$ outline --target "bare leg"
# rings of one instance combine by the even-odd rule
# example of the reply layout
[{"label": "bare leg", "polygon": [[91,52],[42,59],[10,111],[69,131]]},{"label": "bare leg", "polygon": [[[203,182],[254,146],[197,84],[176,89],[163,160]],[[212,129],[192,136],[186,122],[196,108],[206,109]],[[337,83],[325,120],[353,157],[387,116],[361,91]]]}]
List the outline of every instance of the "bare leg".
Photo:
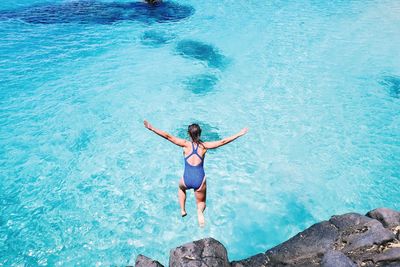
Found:
[{"label": "bare leg", "polygon": [[186,194],[186,187],[183,181],[183,179],[182,177],[179,183],[178,190],[178,196],[179,202],[181,209],[181,213],[182,217],[186,216],[187,214],[185,210]]},{"label": "bare leg", "polygon": [[197,191],[195,191],[195,194],[197,206],[197,210],[199,226],[202,227],[204,227],[205,222],[204,215],[204,211],[206,207],[206,180],[205,177],[203,183]]}]

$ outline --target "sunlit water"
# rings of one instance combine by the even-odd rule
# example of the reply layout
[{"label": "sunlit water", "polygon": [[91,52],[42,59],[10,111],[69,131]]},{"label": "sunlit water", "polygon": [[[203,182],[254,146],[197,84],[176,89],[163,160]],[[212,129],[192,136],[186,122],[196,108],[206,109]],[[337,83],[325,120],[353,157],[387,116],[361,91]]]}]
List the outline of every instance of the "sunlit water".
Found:
[{"label": "sunlit water", "polygon": [[[175,1],[154,11],[137,3],[119,2],[69,2],[33,0],[3,0],[0,4],[0,209],[0,265],[119,265],[132,264],[139,252],[167,264],[169,249],[192,240],[210,236],[219,240],[227,247],[230,260],[240,259],[266,250],[320,220],[328,219],[330,215],[353,211],[363,213],[380,205],[400,210],[400,2],[395,0],[359,1]],[[198,122],[203,128],[203,140],[213,140],[233,134],[245,126],[251,128],[247,135],[227,146],[208,153],[205,163],[208,187],[205,230],[197,226],[193,191],[188,194],[188,217],[181,219],[177,198],[177,183],[183,172],[182,150],[143,128],[144,117],[160,128],[184,138],[187,124]]]}]

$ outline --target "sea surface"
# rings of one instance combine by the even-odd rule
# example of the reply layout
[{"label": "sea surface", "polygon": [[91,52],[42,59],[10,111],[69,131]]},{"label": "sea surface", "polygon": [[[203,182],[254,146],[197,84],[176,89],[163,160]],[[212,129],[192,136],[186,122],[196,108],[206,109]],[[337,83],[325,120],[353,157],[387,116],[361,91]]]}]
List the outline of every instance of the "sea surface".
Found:
[{"label": "sea surface", "polygon": [[[132,264],[140,252],[167,265],[170,249],[190,241],[211,236],[221,241],[227,248],[230,260],[237,260],[269,249],[309,226],[334,214],[353,212],[363,213],[380,206],[400,210],[400,0],[342,0],[324,1],[310,0],[220,1],[174,0],[157,7],[149,7],[142,3],[125,1],[85,1],[1,0],[0,8],[0,266],[103,266]],[[207,190],[206,228],[198,228],[193,191],[188,192],[187,217],[181,219],[177,196],[177,184],[183,172],[182,150],[142,127],[145,118],[155,126],[182,138],[187,138],[186,129],[194,121],[201,125],[205,142],[233,135],[245,126],[250,129],[248,134],[227,146],[208,152],[205,162]]]}]

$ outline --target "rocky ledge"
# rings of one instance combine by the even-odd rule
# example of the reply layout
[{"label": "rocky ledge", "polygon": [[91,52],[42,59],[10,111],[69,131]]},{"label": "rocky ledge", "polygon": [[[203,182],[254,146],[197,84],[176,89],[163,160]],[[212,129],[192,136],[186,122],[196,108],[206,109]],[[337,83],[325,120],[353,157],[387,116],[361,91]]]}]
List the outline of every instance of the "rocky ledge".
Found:
[{"label": "rocky ledge", "polygon": [[[329,221],[323,221],[312,226],[283,243],[267,251],[242,260],[229,262],[226,249],[220,242],[212,238],[207,238],[186,244],[171,250],[169,265],[174,267],[181,266],[199,267],[222,266],[240,267],[249,266],[300,266],[349,267],[362,266],[368,267],[373,266],[400,267],[400,213],[386,208],[381,208],[370,211],[365,215],[350,213],[331,217]],[[162,267],[163,265],[140,254],[134,263],[138,267]]]}]

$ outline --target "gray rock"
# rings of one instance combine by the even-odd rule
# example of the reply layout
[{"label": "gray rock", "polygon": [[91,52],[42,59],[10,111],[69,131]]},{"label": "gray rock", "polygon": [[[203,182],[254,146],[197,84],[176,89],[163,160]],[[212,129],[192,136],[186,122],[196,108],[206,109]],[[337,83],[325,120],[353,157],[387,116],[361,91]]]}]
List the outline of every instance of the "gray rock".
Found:
[{"label": "gray rock", "polygon": [[398,262],[394,262],[385,264],[381,265],[383,264],[378,264],[373,267],[375,267],[379,266],[380,267],[400,267],[400,263]]},{"label": "gray rock", "polygon": [[151,259],[141,254],[137,256],[135,263],[135,267],[162,267],[164,266],[157,261]]},{"label": "gray rock", "polygon": [[393,262],[398,262],[396,263],[400,264],[400,248],[389,248],[382,253],[373,258],[373,261],[377,263],[378,262],[386,262],[388,263]]},{"label": "gray rock", "polygon": [[371,247],[374,245],[380,245],[384,243],[395,239],[394,234],[389,230],[383,227],[383,225],[378,221],[373,219],[368,222],[352,226],[347,227],[346,230],[340,233],[340,237],[338,241],[343,252],[348,252],[363,249],[361,248]]},{"label": "gray rock", "polygon": [[324,253],[329,250],[333,249],[333,245],[339,234],[337,228],[327,221],[323,221],[314,225],[285,242],[267,251],[265,255],[267,258],[267,262],[271,264],[271,266],[277,266],[281,264],[301,266],[301,265],[310,266],[318,266]]},{"label": "gray rock", "polygon": [[174,267],[206,267],[215,266],[228,267],[230,266],[227,255],[227,252],[224,246],[218,241],[212,238],[206,238],[200,240],[189,243],[171,250],[170,255],[169,266]]},{"label": "gray rock", "polygon": [[355,213],[347,213],[347,214],[332,216],[329,222],[336,226],[340,231],[343,231],[350,227],[354,227],[355,225],[364,224],[372,220],[372,219],[366,216]]},{"label": "gray rock", "polygon": [[385,227],[392,228],[398,226],[400,226],[400,212],[395,211],[387,208],[379,208],[368,212],[366,215],[367,216],[371,218],[375,219],[381,222],[384,226]]},{"label": "gray rock", "polygon": [[369,250],[365,250],[360,253],[356,253],[351,256],[353,257],[357,257],[360,261],[368,264],[372,266],[396,266],[396,264],[400,265],[400,248],[394,247],[389,247],[382,251],[375,249]]},{"label": "gray rock", "polygon": [[322,259],[321,266],[324,267],[356,267],[357,265],[345,255],[341,252],[339,251],[329,250],[331,251],[326,252],[323,258]]},{"label": "gray rock", "polygon": [[[353,267],[357,266],[370,267],[400,267],[400,251],[399,242],[396,238],[394,233],[399,234],[400,227],[392,222],[397,222],[397,212],[382,208],[374,210],[368,213],[369,217],[355,213],[350,213],[338,216],[333,216],[330,220],[317,223],[283,243],[267,251],[239,261],[228,262],[226,248],[219,242],[212,238],[208,238],[192,242],[171,250],[169,266],[178,267],[209,267],[214,266],[231,267],[278,267],[282,266],[311,267],[316,266],[331,267]],[[159,263],[140,255],[136,261],[136,266],[163,266]],[[385,229],[384,225],[390,227]]]},{"label": "gray rock", "polygon": [[268,260],[265,254],[261,253],[259,254],[258,254],[246,259],[238,261],[235,261],[231,262],[231,266],[234,267],[243,267],[262,266],[268,266]]}]

